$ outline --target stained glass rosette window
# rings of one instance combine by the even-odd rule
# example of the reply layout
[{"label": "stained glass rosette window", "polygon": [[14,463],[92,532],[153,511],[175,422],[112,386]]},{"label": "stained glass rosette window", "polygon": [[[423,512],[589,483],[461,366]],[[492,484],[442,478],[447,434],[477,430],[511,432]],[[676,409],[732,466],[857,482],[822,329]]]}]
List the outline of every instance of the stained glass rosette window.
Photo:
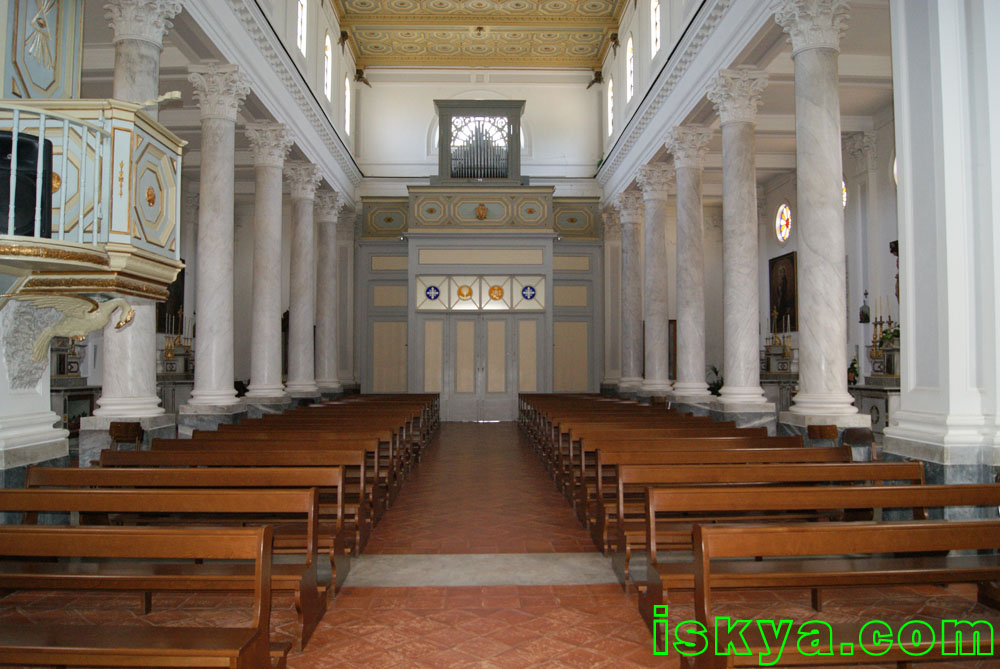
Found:
[{"label": "stained glass rosette window", "polygon": [[844,208],[846,208],[848,196],[846,186],[846,181],[842,180],[842,204]]},{"label": "stained glass rosette window", "polygon": [[513,276],[512,281],[512,306],[515,311],[539,311],[544,310],[545,296],[545,278],[540,276]]},{"label": "stained glass rosette window", "polygon": [[783,243],[787,241],[790,235],[792,225],[791,212],[788,204],[782,204],[777,211],[775,222],[775,233],[778,241]]},{"label": "stained glass rosette window", "polygon": [[418,276],[416,280],[416,309],[422,311],[446,311],[448,307],[447,298],[448,278],[444,276]]},{"label": "stained glass rosette window", "polygon": [[482,276],[481,294],[483,300],[482,309],[493,311],[511,309],[511,282],[512,280],[510,276]]},{"label": "stained glass rosette window", "polygon": [[449,308],[454,311],[463,311],[480,310],[482,305],[481,281],[479,276],[450,276],[449,281]]}]

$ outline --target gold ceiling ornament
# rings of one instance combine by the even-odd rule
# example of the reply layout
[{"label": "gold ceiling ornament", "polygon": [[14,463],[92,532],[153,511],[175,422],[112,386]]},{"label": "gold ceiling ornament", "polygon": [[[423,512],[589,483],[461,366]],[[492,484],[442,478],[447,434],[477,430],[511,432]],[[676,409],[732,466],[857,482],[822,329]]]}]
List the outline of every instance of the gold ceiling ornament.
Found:
[{"label": "gold ceiling ornament", "polygon": [[52,176],[51,192],[56,193],[61,186],[62,180],[61,176],[57,173],[53,171]]},{"label": "gold ceiling ornament", "polygon": [[358,67],[381,66],[577,67],[599,70],[605,53],[612,48],[612,35],[616,32],[626,6],[626,0],[333,0],[334,8],[342,29],[341,45],[349,45]]},{"label": "gold ceiling ornament", "polygon": [[120,318],[115,325],[115,329],[121,329],[133,320],[135,314],[134,310],[124,298],[113,298],[101,303],[89,297],[77,294],[51,292],[53,293],[23,293],[5,294],[0,297],[10,297],[22,301],[29,302],[39,309],[52,308],[61,312],[64,317],[40,333],[33,346],[32,359],[36,361],[42,361],[48,354],[50,340],[54,337],[62,337],[73,338],[79,341],[92,331],[105,327],[111,319],[113,312],[120,310]]},{"label": "gold ceiling ornament", "polygon": [[486,220],[488,211],[487,207],[484,203],[480,203],[476,208],[475,213],[477,220]]},{"label": "gold ceiling ornament", "polygon": [[153,207],[156,202],[156,193],[152,187],[153,186],[148,186],[145,193],[145,198],[148,206]]}]

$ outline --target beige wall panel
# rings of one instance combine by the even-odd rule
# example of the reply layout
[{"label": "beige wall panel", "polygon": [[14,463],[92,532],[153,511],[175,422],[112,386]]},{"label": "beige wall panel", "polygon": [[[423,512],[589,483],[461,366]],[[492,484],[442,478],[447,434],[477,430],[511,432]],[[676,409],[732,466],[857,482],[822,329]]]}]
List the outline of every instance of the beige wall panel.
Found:
[{"label": "beige wall panel", "polygon": [[372,305],[375,307],[406,307],[408,289],[406,285],[377,285],[373,286],[372,299]]},{"label": "beige wall panel", "polygon": [[475,391],[475,322],[470,320],[458,320],[455,325],[456,330],[455,345],[455,393],[471,393]]},{"label": "beige wall panel", "polygon": [[407,322],[374,322],[372,330],[373,372],[373,393],[399,393],[407,391]]},{"label": "beige wall panel", "polygon": [[487,392],[494,393],[501,393],[506,391],[506,320],[488,320],[487,325]]},{"label": "beige wall panel", "polygon": [[590,271],[590,256],[565,256],[555,255],[553,258],[553,270],[558,271]]},{"label": "beige wall panel", "polygon": [[542,265],[544,260],[543,249],[442,249],[424,248],[419,250],[419,263],[423,265],[434,265],[439,264],[450,265]]},{"label": "beige wall panel", "polygon": [[577,285],[556,285],[554,288],[554,303],[556,307],[588,307],[588,290],[587,286]]},{"label": "beige wall panel", "polygon": [[408,268],[408,256],[371,256],[371,271],[406,271]]},{"label": "beige wall panel", "polygon": [[584,322],[554,322],[553,329],[554,350],[553,359],[553,392],[582,392],[588,390],[588,353],[589,349],[588,336],[588,324]]},{"label": "beige wall panel", "polygon": [[521,320],[518,324],[518,366],[519,392],[526,393],[538,392],[537,368],[537,323],[533,320]]},{"label": "beige wall panel", "polygon": [[440,393],[442,389],[442,361],[443,321],[439,320],[425,320],[424,345],[424,393]]}]

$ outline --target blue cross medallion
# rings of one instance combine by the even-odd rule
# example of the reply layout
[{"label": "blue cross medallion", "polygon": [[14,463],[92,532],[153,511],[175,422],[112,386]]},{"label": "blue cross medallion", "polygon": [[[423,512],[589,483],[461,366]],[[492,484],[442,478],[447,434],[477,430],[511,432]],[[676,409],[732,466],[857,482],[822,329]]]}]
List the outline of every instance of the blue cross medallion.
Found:
[{"label": "blue cross medallion", "polygon": [[440,290],[435,286],[431,284],[425,291],[427,298],[432,301],[438,299],[440,294]]},{"label": "blue cross medallion", "polygon": [[521,292],[524,299],[528,300],[532,300],[535,296],[536,293],[535,288],[529,285],[522,288]]}]

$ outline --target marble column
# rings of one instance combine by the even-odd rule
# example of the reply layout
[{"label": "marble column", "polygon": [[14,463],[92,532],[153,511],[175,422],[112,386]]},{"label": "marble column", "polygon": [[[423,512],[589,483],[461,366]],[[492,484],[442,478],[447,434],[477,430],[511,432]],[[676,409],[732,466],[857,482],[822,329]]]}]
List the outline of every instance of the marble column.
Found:
[{"label": "marble column", "polygon": [[314,220],[313,209],[316,192],[321,176],[316,165],[303,162],[289,162],[284,171],[290,187],[293,208],[288,350],[288,371],[287,390],[293,398],[317,397],[320,393],[315,380],[314,351],[315,302],[316,280]]},{"label": "marble column", "polygon": [[[114,31],[113,43],[115,52],[112,98],[133,102],[143,102],[156,98],[159,93],[159,61],[164,36],[172,26],[171,19],[183,9],[180,0],[110,0],[104,4],[106,18]],[[151,105],[143,110],[155,120],[158,114],[158,105]]]},{"label": "marble column", "polygon": [[[93,418],[82,423],[81,446],[86,453],[95,452],[107,444],[107,428],[111,418],[127,419],[142,419],[144,429],[150,432],[158,428],[172,430],[173,420],[165,417],[155,420],[148,419],[165,414],[157,395],[156,378],[157,345],[156,336],[156,302],[124,295],[135,311],[132,322],[124,328],[115,329],[115,318],[103,329],[102,349],[102,392]],[[131,102],[143,102],[158,95],[159,61],[164,36],[171,27],[171,18],[181,10],[180,0],[114,0],[105,4],[106,18],[112,27],[115,52],[112,97]],[[157,108],[153,106],[144,110],[153,118],[157,118]]]},{"label": "marble column", "polygon": [[724,344],[724,384],[721,390],[720,402],[724,411],[740,411],[742,406],[774,406],[766,403],[759,379],[759,292],[757,209],[755,179],[755,125],[760,96],[767,83],[767,73],[752,69],[739,68],[731,70],[722,70],[712,82],[707,93],[709,99],[718,109],[722,126],[723,206]]},{"label": "marble column", "polygon": [[702,175],[704,154],[712,133],[710,129],[701,126],[692,125],[675,127],[666,140],[666,147],[673,155],[676,174],[677,240],[677,278],[676,282],[677,316],[677,377],[674,387],[674,401],[703,402],[711,397],[706,381],[705,334],[705,276],[703,241],[703,208]]},{"label": "marble column", "polygon": [[195,346],[195,370],[194,389],[188,404],[180,409],[184,413],[235,414],[243,408],[234,389],[233,267],[235,126],[238,107],[250,90],[246,75],[235,65],[204,61],[189,67],[189,81],[193,84],[195,97],[200,106],[202,131],[200,207],[199,211],[196,304],[198,319]]},{"label": "marble column", "polygon": [[340,194],[334,192],[323,192],[316,197],[316,212],[317,256],[315,365],[316,383],[322,393],[333,395],[343,392],[338,376],[338,343],[337,330],[339,326],[337,315],[339,302],[338,298],[337,265],[338,246],[337,241],[338,215],[341,202]]},{"label": "marble column", "polygon": [[288,400],[282,381],[281,303],[282,241],[282,173],[285,157],[292,144],[292,139],[286,125],[278,123],[258,123],[247,126],[246,133],[253,150],[255,175],[253,274],[252,285],[251,374],[247,398],[254,403],[282,404]]},{"label": "marble column", "polygon": [[621,338],[622,361],[619,391],[626,394],[636,394],[642,387],[643,355],[642,319],[643,315],[642,292],[642,263],[640,237],[644,214],[643,201],[640,193],[629,191],[618,195],[613,203],[619,212],[622,238],[622,252],[621,311],[622,315]]},{"label": "marble column", "polygon": [[605,321],[604,336],[604,369],[602,386],[617,388],[621,375],[621,271],[621,227],[618,214],[614,207],[606,206],[602,210],[604,250]]},{"label": "marble column", "polygon": [[354,302],[353,298],[355,233],[358,216],[355,212],[341,210],[338,216],[338,222],[336,230],[338,254],[338,281],[334,288],[337,302],[337,343],[338,347],[337,362],[339,383],[344,388],[356,389],[358,385],[358,378],[354,353]]},{"label": "marble column", "polygon": [[[830,424],[842,415],[847,422],[842,426],[856,425],[857,410],[847,389],[847,353],[845,235],[841,185],[842,177],[841,129],[838,84],[838,58],[840,37],[846,29],[848,0],[784,0],[776,4],[775,20],[789,33],[792,44],[795,78],[797,192],[799,237],[798,260],[799,364],[799,391],[794,397],[790,413],[805,417],[820,416]],[[804,418],[789,418],[793,422],[810,422]]]},{"label": "marble column", "polygon": [[672,166],[660,163],[651,163],[640,168],[636,180],[642,192],[644,207],[644,249],[643,296],[645,309],[644,348],[644,380],[642,386],[642,394],[665,396],[672,388],[669,373],[668,293],[669,289],[668,254],[666,234],[669,202],[669,190],[674,178],[674,170]]}]

